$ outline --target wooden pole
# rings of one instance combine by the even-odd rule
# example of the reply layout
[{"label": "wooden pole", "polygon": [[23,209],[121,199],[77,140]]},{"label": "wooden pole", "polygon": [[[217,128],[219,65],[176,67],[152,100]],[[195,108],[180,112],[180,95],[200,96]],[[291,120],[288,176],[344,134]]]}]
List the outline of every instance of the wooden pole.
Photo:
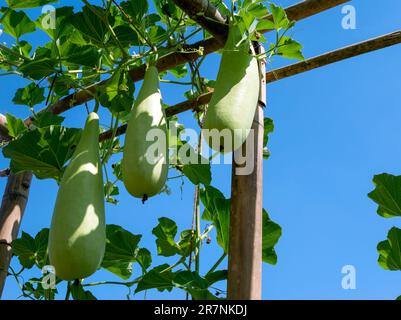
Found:
[{"label": "wooden pole", "polygon": [[[264,114],[263,109],[266,104],[266,94],[265,63],[263,60],[260,64],[261,73],[263,77],[261,81],[259,101],[252,128],[254,134],[247,138],[254,140],[247,143],[253,143],[253,152],[246,152],[246,142],[240,150],[236,151],[233,156],[232,176],[231,199],[230,230],[229,234],[230,240],[228,266],[228,300],[261,300],[262,268],[262,212],[263,206],[262,202],[263,190],[263,147],[264,125]],[[251,174],[247,175],[238,175],[236,171],[244,165],[238,165],[234,160],[239,156],[235,153],[240,153],[246,157],[245,165],[247,166],[253,163],[253,169]],[[263,47],[259,44],[259,54],[264,52]]]},{"label": "wooden pole", "polygon": [[30,172],[18,174],[19,175],[10,174],[3,197],[0,212],[0,292],[0,299],[2,294],[9,266],[12,256],[11,242],[17,238],[21,222],[28,199],[29,192],[32,176]]}]

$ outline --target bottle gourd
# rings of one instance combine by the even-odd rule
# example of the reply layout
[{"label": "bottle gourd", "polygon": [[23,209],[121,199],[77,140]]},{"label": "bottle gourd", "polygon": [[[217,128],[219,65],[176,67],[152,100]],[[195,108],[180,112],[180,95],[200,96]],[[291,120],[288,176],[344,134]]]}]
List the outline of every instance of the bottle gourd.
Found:
[{"label": "bottle gourd", "polygon": [[99,133],[99,116],[95,113],[89,113],[80,141],[62,178],[58,192],[50,229],[49,240],[49,256],[50,262],[55,268],[56,275],[63,280],[72,280],[85,278],[94,273],[99,267],[104,256],[106,238],[105,231],[105,217],[102,168],[100,161],[98,137]]},{"label": "bottle gourd", "polygon": [[[241,39],[241,34],[239,28],[230,22],[228,38],[223,50],[221,62],[215,85],[215,89],[207,110],[203,126],[203,129],[213,130],[208,133],[204,130],[204,136],[210,147],[217,151],[228,152],[238,149],[245,141],[251,128],[258,102],[260,83],[259,69],[257,59],[250,54],[250,41],[245,41],[239,45],[237,45]],[[231,138],[231,140],[225,140],[219,136],[227,133]]]},{"label": "bottle gourd", "polygon": [[159,86],[159,75],[156,66],[149,66],[145,75],[142,87],[136,100],[129,119],[126,133],[122,164],[122,173],[125,186],[128,192],[135,197],[140,198],[145,201],[150,197],[159,193],[167,181],[168,161],[167,128],[165,113],[162,104],[162,99]]}]

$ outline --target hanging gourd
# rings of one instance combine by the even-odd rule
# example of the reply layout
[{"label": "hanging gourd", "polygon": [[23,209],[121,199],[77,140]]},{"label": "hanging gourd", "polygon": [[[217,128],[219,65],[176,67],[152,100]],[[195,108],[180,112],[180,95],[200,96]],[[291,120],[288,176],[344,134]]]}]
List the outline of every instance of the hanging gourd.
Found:
[{"label": "hanging gourd", "polygon": [[[258,102],[260,83],[259,69],[257,59],[250,54],[250,40],[241,41],[242,35],[238,26],[230,22],[228,38],[223,51],[219,70],[215,85],[214,92],[206,113],[204,123],[202,128],[210,131],[203,130],[204,136],[210,147],[217,151],[228,152],[238,149],[245,141],[251,128]],[[220,138],[222,134],[229,135],[227,139]]]},{"label": "hanging gourd", "polygon": [[95,272],[99,267],[104,256],[106,238],[105,233],[105,216],[102,171],[99,153],[99,116],[95,113],[89,113],[80,141],[62,178],[58,192],[50,229],[49,240],[49,257],[51,265],[55,267],[56,276],[64,280],[72,280],[86,278]]},{"label": "hanging gourd", "polygon": [[156,66],[149,66],[146,72],[142,86],[131,113],[126,133],[122,164],[122,172],[124,184],[128,192],[135,197],[140,198],[145,201],[150,197],[159,193],[162,189],[167,179],[168,163],[167,126],[165,113],[162,103],[162,99],[159,87],[159,75]]}]

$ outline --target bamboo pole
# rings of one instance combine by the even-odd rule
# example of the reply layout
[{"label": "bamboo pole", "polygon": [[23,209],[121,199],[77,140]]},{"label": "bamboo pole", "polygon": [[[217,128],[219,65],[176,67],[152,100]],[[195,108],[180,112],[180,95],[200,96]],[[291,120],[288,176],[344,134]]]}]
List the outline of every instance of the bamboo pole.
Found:
[{"label": "bamboo pole", "polygon": [[[262,76],[261,80],[259,100],[252,127],[253,135],[249,135],[247,143],[253,144],[253,152],[247,152],[246,143],[238,150],[234,152],[233,157],[232,171],[231,202],[229,241],[228,276],[228,300],[261,300],[262,285],[262,212],[263,206],[262,202],[263,192],[263,147],[264,125],[264,113],[263,109],[266,105],[266,87],[265,72],[266,66],[265,61],[261,61],[260,66]],[[242,155],[246,156],[245,166],[249,166],[252,162],[253,169],[250,175],[244,175],[238,174],[238,169],[244,168],[244,164],[237,164],[236,159]],[[263,47],[259,44],[259,54],[264,52]]]}]

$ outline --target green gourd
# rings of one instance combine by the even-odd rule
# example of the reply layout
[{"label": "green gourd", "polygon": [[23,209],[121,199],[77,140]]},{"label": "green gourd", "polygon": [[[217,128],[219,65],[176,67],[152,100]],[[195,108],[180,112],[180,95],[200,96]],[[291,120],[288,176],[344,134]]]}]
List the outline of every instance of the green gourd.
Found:
[{"label": "green gourd", "polygon": [[72,280],[86,278],[95,272],[99,267],[102,261],[105,249],[106,236],[105,231],[105,216],[102,171],[99,154],[99,145],[98,141],[99,131],[99,116],[95,113],[89,113],[80,141],[62,178],[58,192],[50,229],[49,240],[49,254],[50,264],[55,267],[56,276],[64,280]]},{"label": "green gourd", "polygon": [[[249,41],[245,41],[239,45],[238,44],[241,39],[240,29],[236,26],[230,23],[228,39],[223,50],[221,62],[215,85],[215,89],[206,113],[204,123],[202,128],[210,130],[216,129],[218,134],[217,138],[213,139],[212,130],[208,135],[206,130],[202,130],[206,140],[210,147],[217,151],[228,152],[238,149],[245,141],[251,128],[258,102],[260,83],[259,69],[257,59],[249,53],[250,47]],[[219,139],[219,135],[224,132],[229,133],[232,138],[232,143],[226,141],[225,145],[223,139]]]},{"label": "green gourd", "polygon": [[[159,87],[159,75],[156,66],[149,66],[146,72],[144,79],[143,84],[136,100],[129,119],[125,139],[125,143],[122,162],[122,174],[124,183],[127,190],[130,194],[145,201],[150,197],[159,193],[165,184],[167,179],[168,165],[168,156],[167,133],[166,117],[162,103],[162,99]],[[157,139],[155,136],[146,136],[151,132],[159,134]]]}]

